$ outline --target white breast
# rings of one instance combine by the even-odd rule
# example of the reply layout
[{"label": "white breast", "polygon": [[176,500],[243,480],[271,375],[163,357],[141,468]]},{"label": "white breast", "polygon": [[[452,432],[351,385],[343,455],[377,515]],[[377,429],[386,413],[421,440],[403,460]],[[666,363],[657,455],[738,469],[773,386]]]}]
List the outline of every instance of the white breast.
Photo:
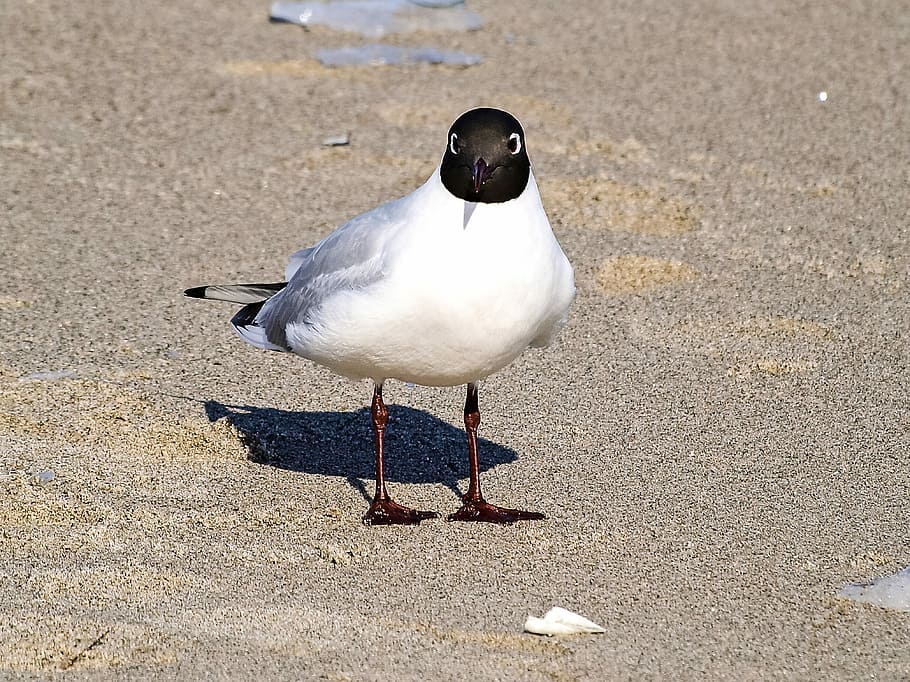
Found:
[{"label": "white breast", "polygon": [[407,199],[407,228],[398,231],[388,245],[386,278],[360,291],[341,291],[323,304],[316,325],[289,324],[288,339],[294,351],[350,377],[393,378],[425,385],[455,385],[478,380],[504,367],[530,345],[545,345],[563,324],[574,293],[573,271],[551,231],[532,175],[522,197],[502,204],[477,204],[465,225],[465,203],[445,191],[437,174]]}]

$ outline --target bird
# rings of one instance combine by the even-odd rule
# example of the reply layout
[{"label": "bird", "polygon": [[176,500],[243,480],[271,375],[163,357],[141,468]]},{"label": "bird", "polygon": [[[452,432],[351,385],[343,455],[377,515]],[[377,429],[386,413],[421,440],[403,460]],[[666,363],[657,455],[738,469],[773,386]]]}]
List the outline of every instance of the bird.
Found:
[{"label": "bird", "polygon": [[235,331],[247,342],[261,349],[297,354],[352,380],[373,380],[371,411],[375,457],[375,493],[363,520],[368,525],[411,524],[438,517],[437,512],[413,509],[395,502],[388,493],[384,471],[388,411],[381,393],[388,379],[420,385],[443,387],[465,385],[464,422],[468,443],[469,483],[460,508],[446,520],[500,523],[545,519],[543,513],[493,505],[485,500],[480,488],[477,431],[480,422],[478,383],[508,365],[529,347],[547,347],[565,325],[575,294],[574,270],[552,231],[531,168],[523,127],[513,115],[501,109],[482,106],[462,113],[449,128],[441,161],[427,181],[408,195],[381,205],[346,222],[315,245],[292,254],[282,282],[199,286],[184,290],[188,297],[219,300],[244,305],[230,320]]}]

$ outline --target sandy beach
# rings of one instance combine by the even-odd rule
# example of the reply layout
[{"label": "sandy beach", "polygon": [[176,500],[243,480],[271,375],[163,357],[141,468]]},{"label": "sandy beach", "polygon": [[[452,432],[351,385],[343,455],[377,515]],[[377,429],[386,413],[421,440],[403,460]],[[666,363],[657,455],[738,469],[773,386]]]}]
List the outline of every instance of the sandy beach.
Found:
[{"label": "sandy beach", "polygon": [[[382,42],[479,54],[482,64],[329,68],[315,59],[316,50],[375,43],[357,34],[268,22],[268,3],[47,2],[0,6],[0,621],[0,679],[520,680],[689,679],[910,680],[910,613],[841,599],[839,590],[910,565],[910,75],[910,14],[905,3],[576,2],[556,3],[468,1],[485,23],[480,31],[395,34]],[[350,382],[302,359],[247,347],[230,329],[231,305],[185,299],[183,288],[214,282],[279,281],[290,253],[318,241],[339,223],[422,184],[441,159],[447,127],[461,112],[481,104],[508,109],[524,123],[529,154],[554,231],[575,268],[578,292],[568,325],[551,348],[530,351],[480,386],[482,483],[491,502],[544,511],[548,520],[504,526],[427,521],[416,527],[368,527],[360,523],[374,486],[368,383]],[[457,509],[468,473],[460,388],[424,388],[389,381],[388,482],[396,501],[445,515]],[[605,634],[546,639],[521,632],[525,619],[553,606],[566,607],[604,626]],[[348,135],[346,147],[322,142]]]}]

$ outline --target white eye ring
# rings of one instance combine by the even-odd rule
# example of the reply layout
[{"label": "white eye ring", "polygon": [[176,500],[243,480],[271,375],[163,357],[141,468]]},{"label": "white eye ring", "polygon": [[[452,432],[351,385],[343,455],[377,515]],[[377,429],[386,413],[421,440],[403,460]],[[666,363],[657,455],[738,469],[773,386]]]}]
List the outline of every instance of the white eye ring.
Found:
[{"label": "white eye ring", "polygon": [[520,152],[522,147],[520,135],[517,133],[513,133],[509,136],[508,143],[508,147],[511,154],[515,155]]},{"label": "white eye ring", "polygon": [[451,135],[450,140],[449,148],[452,154],[456,156],[459,152],[456,148],[457,139],[457,134],[453,132]]}]

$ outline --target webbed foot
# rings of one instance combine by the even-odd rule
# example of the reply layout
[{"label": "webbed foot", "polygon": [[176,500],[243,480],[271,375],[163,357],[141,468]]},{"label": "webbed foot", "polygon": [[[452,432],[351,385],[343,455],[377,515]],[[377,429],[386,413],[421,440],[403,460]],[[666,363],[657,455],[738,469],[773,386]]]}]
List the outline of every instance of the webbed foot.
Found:
[{"label": "webbed foot", "polygon": [[415,525],[424,520],[439,517],[435,511],[425,511],[412,509],[399,504],[388,498],[373,501],[368,510],[363,517],[363,522],[368,525]]}]

